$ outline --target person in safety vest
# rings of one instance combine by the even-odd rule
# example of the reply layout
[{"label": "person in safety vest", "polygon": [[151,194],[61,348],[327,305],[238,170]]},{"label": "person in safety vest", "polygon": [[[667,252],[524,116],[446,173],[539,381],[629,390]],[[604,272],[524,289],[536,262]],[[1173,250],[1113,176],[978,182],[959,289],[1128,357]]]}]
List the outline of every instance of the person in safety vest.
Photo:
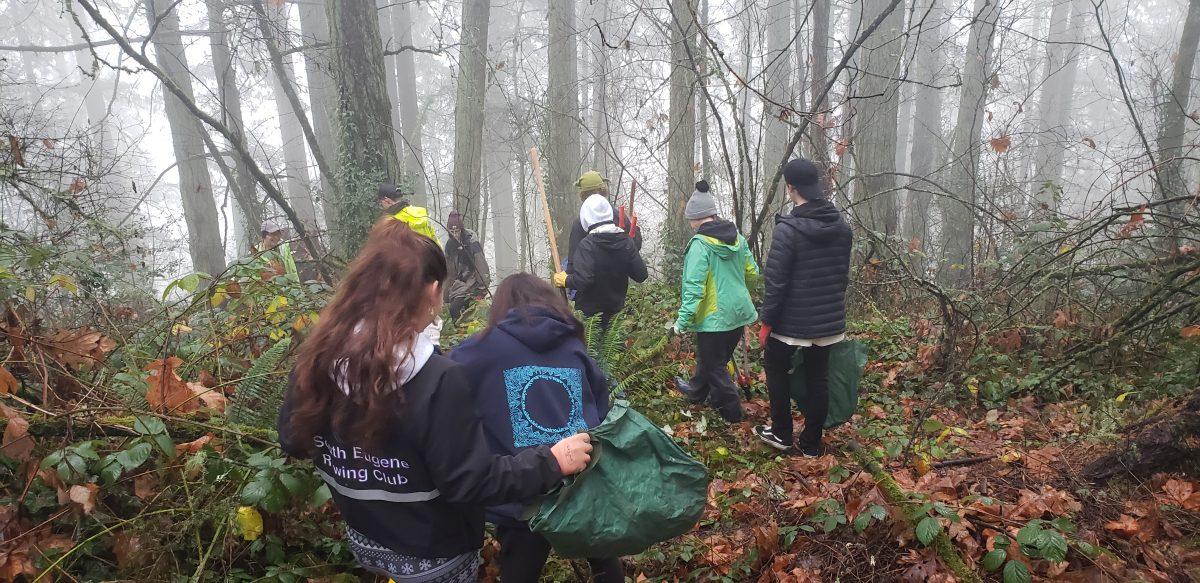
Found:
[{"label": "person in safety vest", "polygon": [[[395,184],[383,183],[378,188],[378,203],[387,216],[405,223],[415,232],[432,240],[440,246],[440,242],[432,226],[426,208],[411,205],[408,193],[402,193]],[[436,347],[440,347],[440,334],[443,322],[439,314],[422,333]]]},{"label": "person in safety vest", "polygon": [[427,208],[411,205],[408,193],[401,192],[396,185],[389,183],[382,183],[378,189],[378,201],[380,206],[386,214],[409,225],[414,231],[438,242],[437,236],[430,221]]}]

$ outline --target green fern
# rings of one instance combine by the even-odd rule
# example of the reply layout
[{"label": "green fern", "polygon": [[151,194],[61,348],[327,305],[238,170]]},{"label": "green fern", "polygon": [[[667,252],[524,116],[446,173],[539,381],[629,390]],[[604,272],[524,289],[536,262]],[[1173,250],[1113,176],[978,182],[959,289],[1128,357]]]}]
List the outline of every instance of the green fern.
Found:
[{"label": "green fern", "polygon": [[287,383],[286,376],[278,368],[283,364],[291,345],[291,337],[284,337],[258,357],[251,365],[238,387],[236,398],[230,405],[228,411],[228,418],[231,423],[264,428],[274,427]]},{"label": "green fern", "polygon": [[667,344],[666,335],[642,335],[629,342],[631,331],[624,320],[624,311],[613,318],[607,331],[603,330],[599,324],[599,316],[584,319],[589,354],[599,365],[611,381],[613,394],[623,392],[630,395],[646,391],[656,391],[667,384],[678,372],[678,366],[663,358]]}]

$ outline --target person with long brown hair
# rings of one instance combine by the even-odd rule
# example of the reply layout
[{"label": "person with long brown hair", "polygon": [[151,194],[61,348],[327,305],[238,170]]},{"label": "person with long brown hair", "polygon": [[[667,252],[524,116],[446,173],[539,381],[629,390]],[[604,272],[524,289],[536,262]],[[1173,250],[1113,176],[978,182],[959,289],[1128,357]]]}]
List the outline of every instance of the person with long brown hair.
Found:
[{"label": "person with long brown hair", "polygon": [[[588,353],[584,338],[584,325],[576,318],[563,298],[550,284],[527,272],[506,277],[493,294],[488,326],[455,348],[449,357],[462,366],[472,384],[478,387],[475,397],[489,446],[498,455],[517,455],[598,425],[609,412],[609,381]],[[519,503],[489,508],[488,519],[497,525],[496,533],[501,545],[499,561],[501,580],[506,583],[537,583],[551,548],[545,538],[530,531],[527,524],[519,519],[523,511]],[[600,583],[620,583],[625,580],[620,558],[589,558],[595,580]]]},{"label": "person with long brown hair", "polygon": [[291,455],[311,459],[345,520],[348,545],[365,568],[386,574],[398,583],[476,581],[485,506],[523,500],[550,490],[563,476],[581,471],[590,459],[591,444],[584,432],[511,455],[497,455],[490,450],[474,402],[474,388],[461,367],[435,352],[432,343],[420,333],[442,310],[442,286],[447,276],[446,258],[437,243],[389,216],[376,224],[319,321],[300,349],[278,422],[281,446]]}]

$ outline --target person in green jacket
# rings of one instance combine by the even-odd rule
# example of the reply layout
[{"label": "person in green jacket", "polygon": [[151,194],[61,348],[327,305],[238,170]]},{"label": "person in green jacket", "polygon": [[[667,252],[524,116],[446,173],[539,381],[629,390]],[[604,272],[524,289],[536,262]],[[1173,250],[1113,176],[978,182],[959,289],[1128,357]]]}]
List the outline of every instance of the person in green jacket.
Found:
[{"label": "person in green jacket", "polygon": [[677,378],[677,387],[692,404],[708,403],[727,421],[732,423],[742,421],[744,414],[737,387],[729,373],[728,366],[747,325],[758,318],[746,280],[758,276],[758,267],[750,252],[746,242],[732,222],[719,218],[716,200],[710,193],[708,182],[700,181],[685,207],[685,217],[697,234],[689,242],[685,255],[681,291],[682,300],[672,332],[676,334],[687,332],[696,332],[696,366],[690,383]]}]

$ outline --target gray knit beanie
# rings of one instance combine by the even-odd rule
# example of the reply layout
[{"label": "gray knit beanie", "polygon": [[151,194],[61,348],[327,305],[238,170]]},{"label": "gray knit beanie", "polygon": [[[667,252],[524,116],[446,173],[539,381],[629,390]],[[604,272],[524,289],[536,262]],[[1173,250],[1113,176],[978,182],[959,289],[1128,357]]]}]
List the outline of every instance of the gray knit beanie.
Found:
[{"label": "gray knit beanie", "polygon": [[709,192],[709,186],[706,181],[702,180],[695,184],[696,189],[687,202],[684,211],[685,220],[697,220],[718,215],[718,210],[716,200]]}]

